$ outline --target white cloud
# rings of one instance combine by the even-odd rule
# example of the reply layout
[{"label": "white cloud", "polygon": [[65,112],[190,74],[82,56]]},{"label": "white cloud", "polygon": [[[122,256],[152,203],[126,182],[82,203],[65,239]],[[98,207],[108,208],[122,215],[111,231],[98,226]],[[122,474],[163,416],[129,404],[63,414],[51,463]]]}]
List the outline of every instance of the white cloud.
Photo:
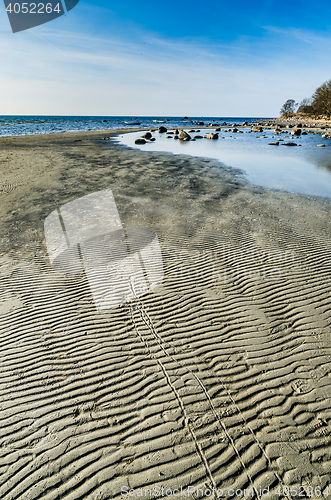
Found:
[{"label": "white cloud", "polygon": [[317,59],[312,56],[317,47],[330,45],[330,40],[308,32],[302,34],[297,30],[283,30],[267,27],[265,39],[241,39],[231,44],[205,43],[201,41],[164,39],[149,33],[141,33],[130,40],[122,37],[93,37],[87,34],[59,32],[46,32],[41,29],[17,34],[0,34],[1,79],[0,84],[2,114],[137,115],[256,116],[277,116],[281,105],[288,98],[299,100],[310,95],[318,85],[328,78],[326,61],[330,62],[329,50]]}]

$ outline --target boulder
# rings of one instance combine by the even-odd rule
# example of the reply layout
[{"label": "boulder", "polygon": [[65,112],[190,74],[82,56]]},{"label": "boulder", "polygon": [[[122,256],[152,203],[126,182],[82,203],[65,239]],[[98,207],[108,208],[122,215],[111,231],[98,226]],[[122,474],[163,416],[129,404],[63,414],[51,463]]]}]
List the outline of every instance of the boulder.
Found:
[{"label": "boulder", "polygon": [[177,136],[176,134],[174,137],[175,140],[178,140],[179,138],[178,134]]},{"label": "boulder", "polygon": [[151,141],[155,141],[157,139],[152,137],[150,140]]},{"label": "boulder", "polygon": [[300,127],[299,129],[295,128],[297,129],[293,129],[291,132],[291,135],[294,136],[299,136],[301,135],[301,131]]},{"label": "boulder", "polygon": [[176,135],[180,134],[179,133],[179,130],[177,129],[175,129],[173,133]]},{"label": "boulder", "polygon": [[279,141],[276,141],[268,144],[271,145],[278,146],[279,145]]},{"label": "boulder", "polygon": [[160,126],[158,129],[159,133],[165,133],[167,132],[167,128],[163,127],[165,126]]},{"label": "boulder", "polygon": [[276,135],[281,133],[283,131],[279,128],[277,126],[274,130],[274,134],[276,134]]},{"label": "boulder", "polygon": [[147,141],[146,140],[142,138],[139,138],[135,140],[135,144],[146,144]]},{"label": "boulder", "polygon": [[140,137],[147,139],[151,139],[152,137],[152,136],[151,132],[146,132],[145,134]]},{"label": "boulder", "polygon": [[326,147],[325,144],[318,144],[317,147]]},{"label": "boulder", "polygon": [[178,136],[179,140],[186,141],[187,141],[191,140],[191,136],[186,132],[185,131],[181,131]]},{"label": "boulder", "polygon": [[246,122],[245,120],[242,124],[242,126],[247,126],[248,124],[247,120]]},{"label": "boulder", "polygon": [[232,131],[232,132],[237,133],[238,131],[238,129],[237,128],[233,128]]},{"label": "boulder", "polygon": [[285,142],[281,145],[288,146],[297,146],[297,144],[292,142],[285,143]]},{"label": "boulder", "polygon": [[263,130],[264,129],[260,126],[253,126],[252,129],[253,132],[262,132]]},{"label": "boulder", "polygon": [[215,140],[219,138],[219,135],[216,133],[208,133],[205,137],[208,139]]},{"label": "boulder", "polygon": [[193,137],[195,138],[193,139],[203,139],[203,136],[199,135],[197,135]]},{"label": "boulder", "polygon": [[215,127],[215,133],[217,131],[221,131],[221,128],[219,127]]},{"label": "boulder", "polygon": [[202,121],[198,122],[197,121],[197,125],[202,126],[204,126],[204,122]]}]

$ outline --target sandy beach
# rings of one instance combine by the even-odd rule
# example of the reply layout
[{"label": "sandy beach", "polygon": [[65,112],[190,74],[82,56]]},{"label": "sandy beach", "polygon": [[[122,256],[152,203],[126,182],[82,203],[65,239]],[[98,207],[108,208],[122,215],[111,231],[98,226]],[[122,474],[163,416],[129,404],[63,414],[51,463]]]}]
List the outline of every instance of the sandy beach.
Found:
[{"label": "sandy beach", "polygon": [[[331,495],[331,358],[330,305],[331,283],[331,205],[328,199],[270,190],[250,185],[234,171],[215,160],[133,150],[104,139],[116,132],[91,132],[0,138],[1,253],[0,258],[0,500],[94,500],[128,498],[271,498],[310,496],[314,498]],[[111,188],[123,226],[147,226],[157,233],[163,259],[164,279],[152,292],[114,308],[97,312],[84,272],[73,275],[57,272],[50,266],[44,232],[44,220],[55,209],[79,197]]]}]

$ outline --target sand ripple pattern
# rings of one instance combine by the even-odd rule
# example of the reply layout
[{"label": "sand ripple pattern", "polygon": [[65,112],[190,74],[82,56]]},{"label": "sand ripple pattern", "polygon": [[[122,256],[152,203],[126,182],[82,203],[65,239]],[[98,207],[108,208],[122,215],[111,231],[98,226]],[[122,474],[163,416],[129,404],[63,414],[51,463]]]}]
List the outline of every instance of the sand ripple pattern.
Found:
[{"label": "sand ripple pattern", "polygon": [[219,236],[195,249],[179,245],[176,241],[161,242],[165,269],[165,281],[153,293],[107,312],[96,313],[84,274],[71,276],[54,273],[46,259],[35,258],[29,262],[1,261],[1,334],[0,415],[1,421],[0,496],[2,500],[27,499],[57,500],[122,498],[121,488],[151,488],[157,485],[173,489],[188,486],[251,489],[255,498],[261,498],[261,488],[270,487],[270,498],[279,498],[276,491],[279,486],[299,484],[326,487],[331,473],[330,285],[329,244],[327,238],[318,242],[293,234],[285,236],[287,255],[272,236],[262,244],[259,236],[238,231],[230,237]]},{"label": "sand ripple pattern", "polygon": [[[278,489],[286,486],[327,487],[331,476],[331,367],[330,320],[331,268],[330,205],[307,198],[248,187],[228,170],[207,160],[139,152],[111,146],[110,141],[48,138],[41,149],[38,142],[14,141],[17,165],[22,160],[28,176],[19,168],[4,177],[1,190],[0,325],[0,500],[96,500],[124,498],[120,489],[197,487],[223,489],[225,499],[229,488],[250,490],[249,498],[279,499]],[[153,292],[117,307],[97,313],[85,274],[62,275],[51,268],[43,238],[43,221],[53,209],[82,195],[111,187],[124,225],[153,227],[159,238],[164,266],[164,280]],[[260,489],[270,488],[269,497],[263,496]],[[202,497],[190,494],[190,500]]]}]

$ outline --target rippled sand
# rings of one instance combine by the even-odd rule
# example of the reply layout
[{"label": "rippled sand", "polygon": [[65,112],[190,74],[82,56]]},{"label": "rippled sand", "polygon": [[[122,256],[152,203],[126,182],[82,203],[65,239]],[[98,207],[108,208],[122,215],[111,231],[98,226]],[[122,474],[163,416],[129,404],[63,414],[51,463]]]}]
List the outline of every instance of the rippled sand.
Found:
[{"label": "rippled sand", "polygon": [[[298,493],[309,486],[325,488],[331,480],[331,361],[330,315],[331,269],[330,200],[255,188],[214,160],[137,151],[116,145],[99,132],[1,139],[0,158],[1,177],[0,338],[0,496],[1,500],[110,499],[131,498],[168,491],[167,498],[177,498],[176,488],[191,489],[188,498],[200,498],[196,488],[221,490],[223,497],[230,498],[229,489],[249,490],[249,497],[266,498],[261,489],[267,489],[269,498],[279,499],[285,485],[296,486]],[[49,264],[42,222],[54,209],[81,196],[111,187],[123,225],[143,225],[155,230],[160,241],[165,279],[154,291],[133,301],[103,312],[97,312],[84,273],[73,275],[57,273]]]}]

